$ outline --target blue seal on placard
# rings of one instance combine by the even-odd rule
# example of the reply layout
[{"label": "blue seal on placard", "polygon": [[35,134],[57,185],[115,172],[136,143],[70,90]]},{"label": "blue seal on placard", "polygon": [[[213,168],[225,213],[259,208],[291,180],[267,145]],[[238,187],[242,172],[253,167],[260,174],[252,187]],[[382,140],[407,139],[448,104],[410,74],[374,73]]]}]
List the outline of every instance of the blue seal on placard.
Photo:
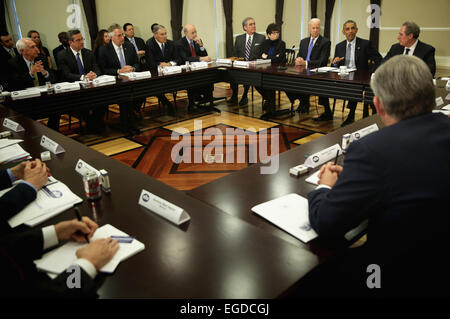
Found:
[{"label": "blue seal on placard", "polygon": [[360,138],[360,134],[359,133],[355,133],[355,139],[359,139]]},{"label": "blue seal on placard", "polygon": [[309,223],[305,223],[305,224],[300,226],[299,228],[302,230],[306,231],[310,231],[312,228],[310,224]]},{"label": "blue seal on placard", "polygon": [[45,141],[45,137],[43,135],[42,139],[42,143],[46,142]]},{"label": "blue seal on placard", "polygon": [[82,162],[79,162],[78,165],[79,170],[83,165]]},{"label": "blue seal on placard", "polygon": [[143,197],[142,196],[144,202],[148,202],[150,198],[148,194],[144,194]]},{"label": "blue seal on placard", "polygon": [[319,162],[319,157],[317,156],[315,156],[314,155],[313,160],[315,163]]}]

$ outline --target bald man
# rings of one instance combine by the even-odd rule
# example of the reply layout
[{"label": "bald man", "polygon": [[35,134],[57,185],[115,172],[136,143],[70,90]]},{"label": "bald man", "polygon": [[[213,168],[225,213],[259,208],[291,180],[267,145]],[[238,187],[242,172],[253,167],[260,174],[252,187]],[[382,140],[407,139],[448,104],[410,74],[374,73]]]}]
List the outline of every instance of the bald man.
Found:
[{"label": "bald man", "polygon": [[[191,62],[210,62],[211,60],[204,46],[202,40],[198,36],[196,28],[194,25],[187,24],[184,28],[185,37],[175,42],[179,58],[180,63],[184,64],[186,61]],[[203,101],[212,101],[212,94],[213,86],[211,85],[202,88],[196,89],[192,89],[188,90],[189,103],[188,108],[189,111],[193,111],[195,109],[195,105],[194,100],[203,94]]]},{"label": "bald man", "polygon": [[[330,53],[331,44],[330,40],[320,35],[320,27],[321,23],[320,19],[314,18],[309,21],[309,28],[310,36],[301,40],[297,57],[295,62],[296,66],[302,66],[306,68],[314,68],[327,66]],[[303,113],[309,113],[309,109],[310,105],[309,100],[309,96],[301,94],[286,92],[290,100],[294,102],[296,98],[300,100],[300,105],[296,112]],[[319,103],[325,106],[325,112],[317,118],[313,119],[317,121],[322,121],[331,120],[332,116],[328,98],[323,97],[319,97]]]}]

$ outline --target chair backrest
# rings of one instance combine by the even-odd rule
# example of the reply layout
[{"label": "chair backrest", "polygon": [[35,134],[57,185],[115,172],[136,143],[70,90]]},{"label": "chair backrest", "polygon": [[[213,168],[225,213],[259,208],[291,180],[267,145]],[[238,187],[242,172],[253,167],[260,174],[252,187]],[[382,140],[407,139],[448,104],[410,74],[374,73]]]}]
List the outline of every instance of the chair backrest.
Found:
[{"label": "chair backrest", "polygon": [[291,65],[295,64],[295,57],[296,53],[295,50],[291,49],[287,49],[285,50],[286,60],[286,65]]}]

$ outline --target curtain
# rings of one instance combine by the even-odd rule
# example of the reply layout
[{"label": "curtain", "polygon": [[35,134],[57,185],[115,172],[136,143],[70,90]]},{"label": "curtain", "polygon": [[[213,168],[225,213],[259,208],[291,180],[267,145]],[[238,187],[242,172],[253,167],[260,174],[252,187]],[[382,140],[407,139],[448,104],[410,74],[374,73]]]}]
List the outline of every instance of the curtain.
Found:
[{"label": "curtain", "polygon": [[175,41],[181,39],[182,22],[183,6],[183,0],[170,0],[171,10],[171,21],[172,35],[173,41]]},{"label": "curtain", "polygon": [[232,23],[233,23],[232,17],[233,13],[233,0],[221,0],[223,1],[223,5],[225,17],[226,27],[226,57],[231,57],[233,54],[233,27]]},{"label": "curtain", "polygon": [[[373,47],[378,50],[379,48],[379,35],[380,31],[379,26],[380,26],[379,21],[375,21],[376,17],[374,20],[371,16],[371,21],[372,23],[370,31],[370,40],[372,44]],[[381,0],[370,0],[370,4],[373,5],[378,5],[380,9],[379,13],[381,17]],[[374,12],[372,11],[371,15]]]},{"label": "curtain", "polygon": [[317,18],[317,0],[311,0],[311,19],[313,18]]},{"label": "curtain", "polygon": [[[276,24],[280,27],[280,30],[282,30],[283,19],[284,1],[285,0],[276,0],[276,9],[275,20]],[[280,39],[282,35],[282,32],[280,32]]]},{"label": "curtain", "polygon": [[325,19],[325,26],[324,37],[330,39],[330,35],[331,19],[333,12],[334,8],[335,0],[326,0]]},{"label": "curtain", "polygon": [[0,0],[0,19],[0,32],[2,33],[7,32],[6,20],[5,11],[5,0]]},{"label": "curtain", "polygon": [[82,1],[86,18],[89,30],[89,34],[91,39],[91,48],[94,48],[94,44],[99,30],[98,28],[97,13],[95,0],[84,0]]}]

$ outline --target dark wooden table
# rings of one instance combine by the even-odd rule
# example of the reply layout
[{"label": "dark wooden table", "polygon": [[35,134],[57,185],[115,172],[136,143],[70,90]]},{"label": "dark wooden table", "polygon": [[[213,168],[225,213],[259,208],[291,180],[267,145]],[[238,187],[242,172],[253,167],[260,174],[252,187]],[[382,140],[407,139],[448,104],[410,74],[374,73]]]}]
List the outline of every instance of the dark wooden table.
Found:
[{"label": "dark wooden table", "polygon": [[[307,250],[289,243],[220,210],[172,188],[113,159],[109,158],[26,117],[18,116],[14,119],[25,128],[25,132],[13,134],[12,138],[20,138],[26,141],[20,145],[37,158],[44,149],[38,144],[43,133],[62,146],[67,151],[59,156],[52,155],[52,160],[47,163],[54,177],[62,181],[81,198],[85,198],[82,185],[82,178],[74,171],[76,163],[80,158],[98,169],[106,169],[110,175],[113,192],[109,195],[103,194],[102,199],[92,204],[85,200],[80,207],[82,214],[90,217],[100,225],[110,224],[137,238],[146,245],[146,250],[121,263],[114,274],[108,277],[99,291],[101,298],[274,298],[284,294],[309,271],[317,265],[317,258]],[[191,215],[191,221],[181,227],[176,226],[138,205],[138,199],[143,188],[185,209]],[[69,210],[48,221],[44,225],[74,218],[74,212]]]}]

